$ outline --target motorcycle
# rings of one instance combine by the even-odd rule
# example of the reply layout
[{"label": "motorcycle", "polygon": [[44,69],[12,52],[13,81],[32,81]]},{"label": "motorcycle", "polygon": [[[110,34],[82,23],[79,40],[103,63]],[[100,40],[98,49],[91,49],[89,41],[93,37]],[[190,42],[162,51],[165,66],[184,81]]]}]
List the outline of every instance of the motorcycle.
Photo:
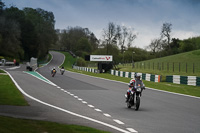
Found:
[{"label": "motorcycle", "polygon": [[[135,106],[135,110],[137,111],[139,109],[140,105],[140,98],[142,94],[142,90],[143,88],[139,85],[134,88],[128,88],[131,90],[127,93],[129,93],[129,99],[127,101],[127,107],[130,108],[133,106]],[[128,98],[127,94],[125,94],[125,97]]]},{"label": "motorcycle", "polygon": [[54,77],[56,73],[56,70],[52,70],[52,77]]},{"label": "motorcycle", "polygon": [[63,75],[65,71],[64,69],[60,69],[61,75]]}]

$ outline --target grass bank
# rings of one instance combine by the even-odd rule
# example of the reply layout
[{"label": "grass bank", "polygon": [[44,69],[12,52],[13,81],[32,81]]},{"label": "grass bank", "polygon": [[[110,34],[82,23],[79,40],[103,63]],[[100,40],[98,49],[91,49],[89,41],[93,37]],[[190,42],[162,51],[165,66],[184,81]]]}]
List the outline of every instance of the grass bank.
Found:
[{"label": "grass bank", "polygon": [[118,65],[118,66],[121,72],[122,71],[133,72],[131,71],[138,72],[147,73],[156,74],[164,76],[169,75],[173,75],[192,76],[200,76],[200,50],[195,50],[193,51],[187,52],[179,54],[163,57],[150,60],[143,61],[139,62],[135,62],[135,66],[133,69],[131,63]]},{"label": "grass bank", "polygon": [[0,105],[10,105],[23,106],[27,106],[28,104],[21,93],[20,92],[16,87],[8,75],[0,75]]}]

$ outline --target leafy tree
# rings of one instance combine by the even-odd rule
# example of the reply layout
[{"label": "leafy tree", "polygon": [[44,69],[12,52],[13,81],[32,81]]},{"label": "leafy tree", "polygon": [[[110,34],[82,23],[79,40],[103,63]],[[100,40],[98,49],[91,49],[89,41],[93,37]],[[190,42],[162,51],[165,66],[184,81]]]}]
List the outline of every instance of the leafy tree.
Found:
[{"label": "leafy tree", "polygon": [[62,49],[66,49],[72,51],[78,55],[79,56],[83,57],[83,59],[86,54],[90,54],[93,51],[97,49],[98,49],[98,43],[99,43],[97,39],[93,33],[87,28],[77,27],[69,27],[66,29],[61,31],[61,33],[56,33],[59,35],[59,39],[57,43],[57,44],[61,46]]},{"label": "leafy tree", "polygon": [[19,12],[20,11],[16,8],[12,7],[10,8],[6,8],[0,16],[1,17],[0,22],[0,33],[2,40],[1,38],[0,49],[0,53],[4,56],[20,59],[23,57],[23,52],[24,52],[22,48],[21,47],[20,37],[21,33],[20,25],[19,20],[18,22],[15,16],[17,12],[18,14]]},{"label": "leafy tree", "polygon": [[[29,55],[30,56],[38,57],[39,58],[44,58],[46,54],[47,56],[48,50],[51,44],[56,42],[57,34],[56,36],[56,31],[54,30],[54,26],[55,22],[53,13],[51,12],[49,12],[39,8],[37,9],[28,8],[24,8],[23,12],[24,11],[26,18],[29,22],[27,22],[27,24],[29,23],[32,28],[33,32],[32,36],[29,37],[32,39],[27,39],[27,41],[32,41],[29,43],[24,45],[30,45],[32,46],[28,46],[28,47],[31,52]],[[27,32],[30,32],[30,30],[27,30]],[[31,45],[32,43],[33,45]],[[34,52],[35,51],[37,52]]]}]

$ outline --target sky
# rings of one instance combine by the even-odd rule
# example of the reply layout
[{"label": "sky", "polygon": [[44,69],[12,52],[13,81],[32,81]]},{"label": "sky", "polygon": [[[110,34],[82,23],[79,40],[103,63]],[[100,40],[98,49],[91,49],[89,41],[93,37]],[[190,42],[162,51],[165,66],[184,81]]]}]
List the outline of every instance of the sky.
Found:
[{"label": "sky", "polygon": [[146,48],[150,44],[152,40],[160,37],[161,30],[163,23],[171,23],[172,27],[171,38],[186,39],[192,37],[200,36],[200,0],[2,0],[7,7],[14,6],[18,7],[19,9],[23,9],[24,7],[39,8],[49,11],[53,12],[56,21],[55,26],[56,29],[65,29],[70,26],[71,27],[79,26],[83,28],[87,28],[96,35],[97,39],[102,39],[103,29],[107,28],[109,22],[113,22],[117,25],[125,26],[134,29],[135,34],[137,34],[137,37],[134,41],[132,46],[143,48]]}]

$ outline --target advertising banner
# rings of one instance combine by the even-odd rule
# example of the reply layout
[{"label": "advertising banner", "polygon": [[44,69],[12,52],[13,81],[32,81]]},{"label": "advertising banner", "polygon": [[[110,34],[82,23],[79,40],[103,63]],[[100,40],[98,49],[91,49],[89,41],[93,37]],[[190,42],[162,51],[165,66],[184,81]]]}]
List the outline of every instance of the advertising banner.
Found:
[{"label": "advertising banner", "polygon": [[104,61],[102,62],[106,61],[110,61],[110,63],[113,59],[112,55],[90,55],[90,61]]}]

